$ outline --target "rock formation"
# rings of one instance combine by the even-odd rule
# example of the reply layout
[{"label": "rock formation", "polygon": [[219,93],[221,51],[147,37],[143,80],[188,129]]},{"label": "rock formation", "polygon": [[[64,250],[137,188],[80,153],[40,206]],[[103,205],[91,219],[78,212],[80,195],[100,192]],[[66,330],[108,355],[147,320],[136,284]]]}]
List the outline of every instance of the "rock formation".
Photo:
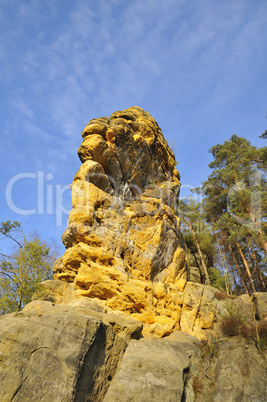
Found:
[{"label": "rock formation", "polygon": [[[48,281],[43,287],[52,291],[45,296],[55,301],[33,301],[20,312],[0,317],[0,402],[21,401],[51,402],[72,401],[117,402],[138,401],[155,402],[168,401],[172,402],[241,401],[247,402],[251,401],[266,402],[266,361],[263,350],[260,354],[254,342],[236,337],[229,338],[208,336],[206,341],[201,341],[197,338],[182,331],[175,331],[169,336],[163,338],[153,337],[142,337],[142,323],[133,319],[126,313],[109,311],[95,300],[86,298],[74,300],[71,285],[60,281]],[[248,296],[240,296],[236,300],[226,300],[244,311],[247,320],[251,319],[251,310]],[[254,294],[255,303],[258,309],[256,314],[266,315],[267,295]],[[196,314],[195,306],[200,303],[187,295],[185,308],[191,305]],[[223,300],[219,302],[223,311],[225,303]],[[206,292],[206,301],[212,307]],[[206,313],[204,304],[201,314]]]},{"label": "rock formation", "polygon": [[107,390],[110,381],[114,374],[126,347],[126,342],[122,337],[118,336],[111,325],[100,320],[90,314],[90,310],[80,308],[76,309],[52,305],[50,302],[31,302],[21,313],[15,313],[1,317],[0,376],[1,383],[0,396],[0,401],[58,401],[85,400],[84,395],[91,400],[102,400]]},{"label": "rock formation", "polygon": [[[174,155],[167,144],[157,123],[148,113],[136,106],[103,118],[91,120],[83,132],[83,142],[78,151],[82,164],[75,176],[72,186],[73,209],[70,214],[68,227],[63,236],[66,253],[54,263],[54,279],[41,283],[42,289],[22,311],[0,317],[0,402],[35,401],[52,402],[57,401],[132,402],[251,401],[266,402],[266,360],[257,337],[251,335],[259,323],[266,332],[267,310],[267,293],[254,293],[251,297],[244,295],[232,298],[212,287],[202,284],[198,266],[185,255],[177,210],[180,183]],[[228,337],[223,333],[221,324],[226,316],[232,318],[227,328]],[[188,272],[188,266],[195,267],[194,274]],[[239,332],[234,329],[237,324],[241,327]]]},{"label": "rock formation", "polygon": [[63,242],[67,249],[62,259],[54,265],[54,278],[74,283],[76,295],[99,299],[107,306],[115,310],[126,312],[146,324],[145,330],[160,336],[170,333],[179,326],[182,295],[187,276],[187,264],[180,231],[180,221],[177,215],[177,207],[180,183],[174,155],[163,136],[161,129],[150,114],[137,107],[132,107],[123,111],[113,113],[109,119],[105,117],[91,120],[83,131],[83,141],[78,151],[82,164],[75,176],[71,187],[73,208],[69,217],[69,225],[63,236]]}]

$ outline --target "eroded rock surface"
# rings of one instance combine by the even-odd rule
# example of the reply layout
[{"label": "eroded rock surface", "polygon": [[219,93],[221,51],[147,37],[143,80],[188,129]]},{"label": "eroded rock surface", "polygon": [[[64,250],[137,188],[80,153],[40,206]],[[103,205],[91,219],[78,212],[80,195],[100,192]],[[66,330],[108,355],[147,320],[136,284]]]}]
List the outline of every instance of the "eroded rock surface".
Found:
[{"label": "eroded rock surface", "polygon": [[264,352],[260,353],[257,349],[254,342],[250,342],[246,340],[235,337],[228,339],[222,339],[218,342],[211,338],[207,343],[201,343],[197,353],[192,354],[190,360],[190,374],[186,385],[185,394],[185,401],[190,401],[204,402],[208,401],[221,402],[225,401],[229,402],[236,401],[248,402],[252,401],[263,402],[266,400],[267,385],[266,380],[266,358]]},{"label": "eroded rock surface", "polygon": [[212,338],[207,342],[201,342],[196,338],[177,330],[170,336],[163,339],[153,338],[147,338],[131,341],[122,359],[119,367],[104,399],[105,402],[144,401],[148,402],[163,401],[177,402],[196,401],[202,402],[211,401],[221,402],[226,401],[251,401],[264,402],[266,398],[266,360],[263,354],[259,353],[252,342],[247,342],[241,339],[225,339],[218,342]]},{"label": "eroded rock surface", "polygon": [[[50,301],[34,301],[27,305],[22,312],[9,314],[0,318],[0,402],[19,401],[67,402],[78,401],[114,402],[125,401],[142,401],[151,402],[160,401],[181,402],[201,401],[248,401],[266,402],[266,360],[263,349],[260,354],[254,342],[237,337],[216,339],[211,334],[205,342],[185,332],[175,331],[165,338],[151,337],[142,338],[142,324],[121,312],[114,312],[106,310],[94,300],[85,299],[72,299],[70,304],[53,305]],[[58,282],[55,287],[60,288]]]},{"label": "eroded rock surface", "polygon": [[181,401],[184,396],[186,381],[189,371],[191,353],[197,353],[197,347],[192,344],[186,344],[164,339],[152,338],[145,338],[138,341],[131,341],[125,353],[120,366],[103,401],[109,402],[140,401]]},{"label": "eroded rock surface", "polygon": [[177,214],[177,206],[180,183],[174,155],[167,143],[155,119],[148,113],[137,107],[132,107],[123,111],[113,113],[110,118],[100,118],[91,120],[83,132],[83,141],[78,151],[82,164],[75,176],[71,187],[73,208],[69,217],[69,225],[63,236],[63,242],[67,249],[61,260],[57,261],[54,267],[54,278],[74,283],[76,295],[99,299],[108,307],[131,314],[146,325],[145,330],[160,336],[171,333],[179,324],[182,291],[186,283],[187,273],[187,264],[180,231],[180,220]]},{"label": "eroded rock surface", "polygon": [[[25,307],[22,312],[0,317],[0,402],[19,401],[78,401],[87,400],[102,401],[104,396],[115,373],[127,345],[125,334],[120,337],[120,332],[124,332],[122,326],[115,328],[113,319],[113,325],[91,315],[88,309],[54,305],[47,301],[34,301]],[[134,323],[129,323],[130,328]]]}]

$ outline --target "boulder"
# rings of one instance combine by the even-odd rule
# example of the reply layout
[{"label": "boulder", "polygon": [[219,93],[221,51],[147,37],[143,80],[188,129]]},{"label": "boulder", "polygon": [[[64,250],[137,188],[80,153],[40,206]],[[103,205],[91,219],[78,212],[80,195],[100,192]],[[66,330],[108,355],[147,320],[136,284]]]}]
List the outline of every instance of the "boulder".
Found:
[{"label": "boulder", "polygon": [[131,341],[124,355],[119,368],[114,378],[104,399],[107,402],[120,402],[130,401],[134,402],[145,401],[149,402],[162,401],[183,401],[186,382],[190,368],[190,357],[196,350],[196,346],[163,339],[151,338],[145,338],[137,341]]}]

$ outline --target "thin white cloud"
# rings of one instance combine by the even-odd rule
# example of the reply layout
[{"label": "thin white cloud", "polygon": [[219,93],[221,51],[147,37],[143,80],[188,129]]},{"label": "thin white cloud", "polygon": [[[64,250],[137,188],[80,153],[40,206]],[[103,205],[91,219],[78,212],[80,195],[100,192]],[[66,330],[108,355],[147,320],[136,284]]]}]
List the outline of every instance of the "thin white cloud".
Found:
[{"label": "thin white cloud", "polygon": [[23,118],[29,119],[33,119],[34,117],[34,112],[27,102],[23,99],[20,97],[19,97],[12,99],[11,104],[11,107],[12,105],[14,111],[14,115],[21,115],[25,117]]},{"label": "thin white cloud", "polygon": [[[80,163],[76,153],[81,140],[81,131],[89,119],[103,115],[110,115],[113,111],[135,105],[140,106],[147,110],[156,118],[169,142],[177,140],[177,156],[186,182],[197,185],[205,178],[209,143],[214,146],[230,115],[234,115],[235,98],[251,94],[243,88],[254,85],[259,74],[263,75],[266,59],[267,37],[265,33],[267,22],[267,0],[218,1],[210,0],[108,0],[90,1],[78,0],[68,1],[2,0],[0,10],[0,81],[2,88],[0,95],[2,107],[0,111],[2,130],[1,158],[3,183],[19,171],[35,172],[39,169],[54,175],[54,183],[69,184]],[[32,195],[21,192],[20,198],[28,199]],[[257,110],[253,115],[254,119],[259,118]],[[11,211],[7,211],[7,220]]]},{"label": "thin white cloud", "polygon": [[[159,105],[168,103],[170,108],[186,107],[190,111],[191,105],[199,103],[196,108],[208,107],[217,98],[226,103],[238,92],[249,75],[252,63],[255,69],[261,63],[266,43],[266,35],[261,35],[261,30],[265,29],[266,19],[261,6],[254,5],[252,15],[249,1],[239,2],[226,1],[222,3],[206,0],[194,2],[172,0],[160,1],[156,0],[114,1],[85,2],[77,0],[66,6],[66,17],[61,21],[60,8],[56,5],[48,10],[48,18],[38,14],[41,6],[33,1],[27,5],[17,1],[12,4],[18,5],[17,15],[22,19],[15,37],[10,34],[11,42],[17,40],[22,28],[26,26],[26,21],[35,20],[35,24],[40,24],[38,31],[40,41],[31,41],[29,46],[25,44],[25,51],[21,50],[18,55],[19,62],[13,72],[9,71],[10,77],[22,74],[19,90],[29,107],[36,110],[36,116],[42,114],[47,116],[51,130],[59,132],[61,136],[71,139],[78,135],[77,131],[88,119],[97,115],[103,110],[112,112],[117,107],[125,107],[135,104],[144,104],[154,98]],[[52,29],[50,35],[43,22],[53,21],[48,29]],[[25,42],[29,37],[25,30]]]}]

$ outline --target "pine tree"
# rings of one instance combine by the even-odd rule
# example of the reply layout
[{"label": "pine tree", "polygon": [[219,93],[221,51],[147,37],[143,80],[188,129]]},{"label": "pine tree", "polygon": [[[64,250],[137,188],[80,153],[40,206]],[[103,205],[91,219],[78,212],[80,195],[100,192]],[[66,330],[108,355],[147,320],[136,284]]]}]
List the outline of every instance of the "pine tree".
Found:
[{"label": "pine tree", "polygon": [[206,218],[211,224],[215,233],[220,233],[224,249],[229,251],[232,256],[230,265],[239,277],[244,288],[252,292],[266,289],[266,279],[261,264],[257,259],[265,260],[267,252],[267,211],[266,148],[257,148],[244,138],[234,135],[228,140],[209,149],[215,160],[208,165],[212,170],[211,174],[203,184],[204,202]]}]

